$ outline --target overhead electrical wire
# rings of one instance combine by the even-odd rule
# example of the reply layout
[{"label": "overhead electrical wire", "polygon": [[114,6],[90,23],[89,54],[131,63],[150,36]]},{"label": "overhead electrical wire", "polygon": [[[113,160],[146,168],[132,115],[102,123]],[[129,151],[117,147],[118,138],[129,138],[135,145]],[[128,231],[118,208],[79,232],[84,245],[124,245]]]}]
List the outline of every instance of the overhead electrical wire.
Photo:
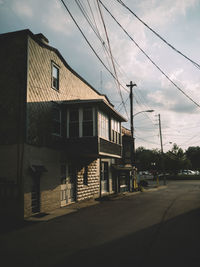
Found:
[{"label": "overhead electrical wire", "polygon": [[114,20],[126,34],[134,43],[139,49],[149,60],[167,79],[183,94],[191,101],[197,106],[200,108],[200,104],[199,104],[195,101],[179,87],[170,77],[166,74],[165,73],[147,54],[138,44],[130,35],[116,19],[107,8],[102,2],[101,0],[98,0],[104,8],[110,15]]},{"label": "overhead electrical wire", "polygon": [[116,82],[117,81],[118,90],[122,101],[123,106],[127,115],[128,118],[128,115],[125,103],[124,102],[120,86],[120,82],[119,82],[117,73],[113,57],[112,52],[112,51],[109,38],[107,30],[103,16],[98,0],[97,2],[98,7],[99,11],[99,15],[100,14],[104,29],[106,36],[107,41],[110,54],[112,64],[115,75],[116,79],[117,78]]},{"label": "overhead electrical wire", "polygon": [[146,23],[135,14],[122,0],[115,0],[123,6],[131,13],[146,27],[152,32],[166,44],[176,52],[192,63],[192,64],[199,69],[200,69],[200,64],[199,64],[185,55],[180,51],[177,49],[167,41],[159,34],[154,30]]},{"label": "overhead electrical wire", "polygon": [[154,142],[148,141],[144,139],[137,136],[135,136],[136,138],[141,140],[147,143],[156,144],[154,145],[159,145],[159,144]]},{"label": "overhead electrical wire", "polygon": [[[75,0],[76,3],[81,11],[83,15],[94,32],[100,41],[101,41],[103,48],[109,56],[109,47],[107,48],[106,44],[102,37],[101,36],[100,32],[99,32],[95,18],[90,4],[88,0],[87,1],[87,2],[89,6],[90,11],[92,15],[92,16],[95,26],[92,23],[92,22],[83,6],[83,4],[79,1],[81,0]],[[112,56],[113,62],[119,66],[118,62],[116,60],[112,54]],[[120,83],[119,84],[125,91],[129,92],[127,88],[125,87]],[[98,13],[98,10],[97,11]]]},{"label": "overhead electrical wire", "polygon": [[[100,16],[104,29],[106,36],[106,37],[108,44],[108,51],[105,44],[105,43],[100,34],[94,16],[90,4],[89,6],[92,13],[92,15],[95,26],[93,26],[92,22],[89,17],[89,16],[83,6],[79,0],[74,0],[81,11],[83,15],[94,32],[98,38],[101,42],[106,55],[110,56],[112,64],[116,79],[117,80],[113,80],[118,82],[116,82],[117,89],[118,87],[119,94],[121,98],[123,106],[125,110],[127,117],[129,117],[127,111],[123,98],[121,91],[120,84],[115,66],[115,61],[111,51],[110,43],[108,35],[105,24],[102,13],[101,12],[100,7],[98,4],[98,9]],[[110,68],[109,60],[108,63],[108,64]],[[89,2],[88,3],[89,5]]]},{"label": "overhead electrical wire", "polygon": [[[115,76],[108,68],[104,63],[95,50],[85,35],[81,29],[79,25],[68,8],[65,2],[63,1],[65,0],[60,0],[69,14],[72,19],[79,30],[87,43],[92,50],[93,52],[102,64],[111,75],[116,81],[118,79]],[[121,86],[123,87],[122,84]]]},{"label": "overhead electrical wire", "polygon": [[[100,32],[99,32],[93,11],[90,4],[89,0],[87,0],[87,1],[91,15],[92,15],[92,19],[89,16],[83,5],[80,0],[75,0],[75,1],[81,12],[92,29],[102,44],[103,49],[107,57],[109,52],[108,51],[105,42],[101,36]],[[127,101],[126,99],[125,103],[122,96],[121,95],[122,100],[121,104],[119,106],[123,105],[125,109],[126,109],[125,105]],[[118,67],[120,67],[118,63],[114,58],[112,54],[111,56],[111,61],[113,58],[113,63],[116,63]],[[137,99],[138,98],[139,100],[140,98],[139,96],[136,98],[134,98],[139,106],[140,105],[141,105]],[[152,119],[145,113],[146,117],[153,123]],[[107,58],[107,62],[111,70],[110,64],[108,59]],[[93,26],[92,20],[93,18],[94,25]],[[129,118],[129,117],[126,110],[127,117]],[[118,87],[121,87],[119,86],[121,85],[117,84]],[[120,72],[121,72],[119,69],[117,70]],[[146,109],[150,109],[149,107]],[[118,109],[119,107],[115,108]],[[120,110],[118,111],[121,111],[121,107]]]},{"label": "overhead electrical wire", "polygon": [[89,16],[83,6],[79,0],[75,0],[75,1],[81,12],[92,29],[100,41],[102,45],[103,50],[105,54],[107,63],[110,71],[110,73],[112,68],[108,59],[109,55],[109,54],[108,50],[104,41],[100,34],[99,30],[97,26],[95,18],[93,12],[89,3],[89,0],[88,3],[89,7],[91,14],[92,12],[92,17],[94,22],[94,26],[90,18],[89,17]]}]

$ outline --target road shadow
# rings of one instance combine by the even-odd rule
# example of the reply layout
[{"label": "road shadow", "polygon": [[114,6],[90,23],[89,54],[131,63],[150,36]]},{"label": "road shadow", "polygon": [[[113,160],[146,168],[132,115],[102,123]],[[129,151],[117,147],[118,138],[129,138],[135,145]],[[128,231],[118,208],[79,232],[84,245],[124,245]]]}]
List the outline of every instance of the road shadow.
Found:
[{"label": "road shadow", "polygon": [[82,249],[78,251],[70,256],[65,257],[58,263],[53,266],[65,266],[66,262],[70,266],[81,266],[83,265],[88,266],[134,266],[138,267],[155,266],[163,267],[174,266],[190,267],[197,266],[199,267],[200,261],[199,244],[200,246],[200,209],[196,209],[168,220],[139,231],[133,234],[131,234],[104,244],[87,249]]},{"label": "road shadow", "polygon": [[40,222],[34,221],[25,221],[27,220],[20,221],[16,221],[11,219],[9,220],[5,220],[0,222],[0,235],[8,234],[9,233],[20,230],[21,229],[26,228],[30,226],[38,224]]}]

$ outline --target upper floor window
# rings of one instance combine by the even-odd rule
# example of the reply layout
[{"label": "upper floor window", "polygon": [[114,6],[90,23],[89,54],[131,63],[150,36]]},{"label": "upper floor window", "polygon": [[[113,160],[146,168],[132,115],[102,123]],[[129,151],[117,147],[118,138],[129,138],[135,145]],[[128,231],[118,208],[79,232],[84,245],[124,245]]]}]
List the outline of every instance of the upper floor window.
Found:
[{"label": "upper floor window", "polygon": [[93,109],[91,108],[84,108],[83,110],[83,114],[82,129],[83,133],[81,134],[84,136],[93,136]]},{"label": "upper floor window", "polygon": [[107,117],[104,113],[100,112],[99,113],[99,136],[106,139],[109,139],[109,120],[108,115]]},{"label": "upper floor window", "polygon": [[111,121],[111,141],[116,143],[119,144],[121,143],[121,131],[120,122],[117,121],[113,119]]},{"label": "upper floor window", "polygon": [[95,130],[94,128],[95,126],[94,109],[91,107],[87,107],[83,108],[75,108],[69,109],[67,119],[67,137],[85,137],[94,136]]},{"label": "upper floor window", "polygon": [[69,112],[69,137],[79,137],[79,109],[77,108],[75,109],[71,109]]},{"label": "upper floor window", "polygon": [[59,90],[59,70],[58,66],[53,63],[52,64],[52,88],[57,89],[55,90]]},{"label": "upper floor window", "polygon": [[52,133],[57,135],[61,135],[61,110],[58,108],[54,107],[53,110],[53,126]]}]

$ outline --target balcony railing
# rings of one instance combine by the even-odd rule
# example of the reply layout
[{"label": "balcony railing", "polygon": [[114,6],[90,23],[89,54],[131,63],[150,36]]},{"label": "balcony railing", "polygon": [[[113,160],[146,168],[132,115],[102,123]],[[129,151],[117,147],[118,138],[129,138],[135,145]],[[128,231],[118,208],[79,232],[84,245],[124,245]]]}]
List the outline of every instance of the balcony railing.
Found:
[{"label": "balcony railing", "polygon": [[66,139],[66,146],[65,144],[67,154],[71,156],[78,157],[78,156],[83,157],[83,156],[87,157],[115,157],[120,158],[122,153],[122,146],[118,144],[109,141],[96,136],[94,137],[88,137],[74,138],[70,138]]}]

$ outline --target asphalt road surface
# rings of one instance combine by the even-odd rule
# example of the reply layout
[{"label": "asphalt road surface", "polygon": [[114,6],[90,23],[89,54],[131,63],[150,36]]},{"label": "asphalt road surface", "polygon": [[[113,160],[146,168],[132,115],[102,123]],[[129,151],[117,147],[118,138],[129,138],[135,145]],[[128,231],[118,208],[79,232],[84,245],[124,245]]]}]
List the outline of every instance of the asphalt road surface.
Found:
[{"label": "asphalt road surface", "polygon": [[37,223],[8,233],[0,234],[0,263],[1,267],[16,266],[38,267],[51,266],[134,266],[138,267],[149,266],[160,266],[158,267],[168,266],[187,267],[200,266],[200,181],[179,181],[168,183],[167,187],[157,190],[140,193],[120,198],[103,201],[98,205],[82,209],[77,212],[63,216],[47,222]]}]

